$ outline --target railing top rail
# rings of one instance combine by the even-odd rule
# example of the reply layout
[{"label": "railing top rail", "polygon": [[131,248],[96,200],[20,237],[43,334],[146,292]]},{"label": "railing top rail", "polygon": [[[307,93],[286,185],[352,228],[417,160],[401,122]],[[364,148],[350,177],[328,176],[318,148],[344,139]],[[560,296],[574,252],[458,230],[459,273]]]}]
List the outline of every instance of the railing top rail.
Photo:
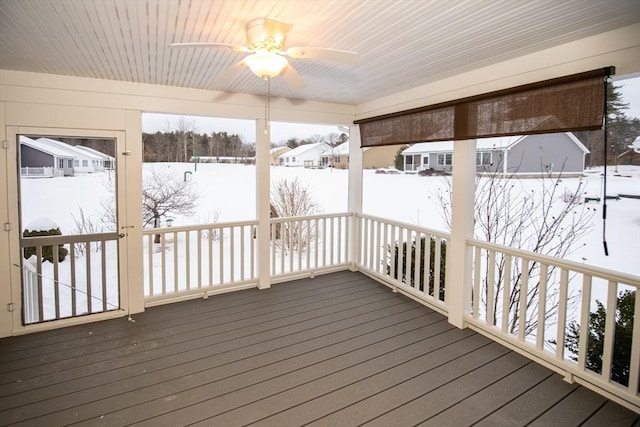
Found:
[{"label": "railing top rail", "polygon": [[158,228],[149,228],[143,229],[143,235],[149,235],[167,233],[173,232],[194,231],[207,230],[212,229],[234,227],[258,225],[257,220],[249,220],[247,221],[235,222],[217,223],[177,226]]},{"label": "railing top rail", "polygon": [[586,265],[573,261],[566,260],[519,249],[505,246],[489,242],[473,239],[466,239],[468,245],[505,253],[511,255],[546,264],[555,266],[587,275],[598,277],[611,281],[620,283],[640,288],[640,276],[615,271],[599,267]]},{"label": "railing top rail", "polygon": [[445,232],[432,229],[428,228],[418,225],[406,223],[372,215],[366,214],[356,215],[361,218],[365,218],[397,226],[411,229],[416,230],[430,234],[443,239],[448,239],[451,237],[450,233]]},{"label": "railing top rail", "polygon": [[40,236],[34,237],[20,237],[20,247],[31,246],[42,246],[47,245],[74,243],[94,242],[115,240],[119,238],[119,234],[115,232],[108,233],[85,234],[75,235]]},{"label": "railing top rail", "polygon": [[271,222],[284,222],[291,221],[308,220],[321,219],[339,217],[348,217],[354,215],[351,213],[333,213],[331,214],[323,214],[303,216],[291,217],[282,217],[270,218]]}]

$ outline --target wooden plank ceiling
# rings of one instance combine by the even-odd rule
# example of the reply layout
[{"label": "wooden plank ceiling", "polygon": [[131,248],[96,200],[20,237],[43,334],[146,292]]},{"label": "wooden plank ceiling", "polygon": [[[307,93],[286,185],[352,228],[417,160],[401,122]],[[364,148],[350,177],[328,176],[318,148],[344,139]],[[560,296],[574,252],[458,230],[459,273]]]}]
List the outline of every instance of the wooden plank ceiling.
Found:
[{"label": "wooden plank ceiling", "polygon": [[245,23],[253,18],[272,17],[294,23],[287,39],[287,46],[312,46],[354,51],[361,55],[359,65],[349,66],[313,60],[294,59],[290,61],[306,83],[305,89],[295,90],[287,86],[280,77],[273,79],[272,92],[275,96],[355,105],[457,74],[571,41],[640,22],[640,0],[538,0],[472,1],[450,0],[381,0],[359,1],[327,0],[174,0],[0,0],[0,69],[16,70],[253,94],[264,94],[264,83],[245,69],[236,78],[224,85],[215,82],[217,77],[246,54],[224,49],[178,49],[168,47],[171,42],[217,42],[245,44]]}]

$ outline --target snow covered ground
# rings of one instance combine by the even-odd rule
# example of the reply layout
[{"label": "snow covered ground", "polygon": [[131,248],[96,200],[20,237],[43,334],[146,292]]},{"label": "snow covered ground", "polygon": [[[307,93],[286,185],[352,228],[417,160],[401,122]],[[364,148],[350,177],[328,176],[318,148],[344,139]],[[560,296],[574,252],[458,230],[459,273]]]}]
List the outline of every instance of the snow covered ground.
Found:
[{"label": "snow covered ground", "polygon": [[[97,227],[104,226],[100,220],[104,214],[102,203],[108,203],[115,178],[108,172],[86,175],[41,179],[22,179],[21,187],[22,224],[28,224],[44,216],[53,220],[59,225],[63,234],[77,234],[73,215],[78,219],[80,207]],[[200,196],[195,214],[188,217],[175,217],[174,226],[212,222],[217,215],[218,222],[231,222],[255,219],[255,167],[251,165],[211,164],[199,164],[195,172],[193,164],[144,164],[144,169],[157,168],[173,170],[182,180],[185,171],[192,171],[191,178]],[[364,170],[363,209],[365,213],[423,226],[439,230],[447,231],[437,196],[438,191],[446,188],[445,177],[425,177],[409,174],[375,174],[373,170]],[[609,256],[604,255],[602,240],[601,204],[593,201],[587,205],[595,211],[592,230],[571,256],[572,260],[640,276],[640,199],[622,198],[608,201],[606,231]],[[348,172],[343,170],[271,167],[271,181],[298,178],[309,187],[311,193],[325,213],[347,212]],[[640,167],[627,167],[608,168],[608,195],[627,194],[640,195]],[[583,180],[585,195],[598,197],[602,190],[602,169],[594,169],[586,172],[584,177],[563,179],[561,184],[572,190]],[[517,180],[523,191],[540,188],[537,179]]]},{"label": "snow covered ground", "polygon": [[[42,179],[21,179],[21,197],[22,224],[37,224],[52,220],[59,226],[63,234],[78,234],[76,219],[80,219],[80,208],[97,231],[114,231],[113,226],[101,221],[105,212],[104,205],[112,203],[115,178],[112,172]],[[180,179],[184,179],[186,170],[192,172],[187,177],[197,189],[199,200],[194,215],[174,217],[174,226],[220,222],[233,222],[255,219],[255,165],[199,164],[196,171],[193,164],[157,163],[144,165],[145,174],[154,168],[171,170]],[[372,170],[364,170],[363,207],[364,213],[448,232],[437,194],[448,186],[445,177],[426,177],[410,174],[377,174]],[[572,260],[640,276],[640,199],[623,198],[608,201],[607,237],[609,256],[604,255],[602,241],[601,203],[590,203],[586,206],[593,211],[591,232],[577,245],[577,250],[570,256]],[[324,213],[347,212],[348,172],[343,170],[271,167],[272,183],[282,179],[298,179],[307,186]],[[640,167],[620,167],[617,174],[613,167],[608,170],[608,195],[627,194],[640,195]],[[563,179],[561,184],[571,191],[582,181],[585,195],[597,197],[602,193],[602,169],[586,171],[584,178]],[[107,245],[108,264],[114,266],[107,269],[107,299],[109,304],[118,304],[117,269],[113,263],[115,258],[115,244]],[[61,316],[70,315],[71,294],[64,283],[71,283],[70,262],[60,263],[61,301]],[[92,270],[93,310],[101,310],[102,300],[100,256],[91,255]],[[45,291],[45,318],[49,319],[54,317],[53,269],[51,263],[43,263],[43,274],[49,283]],[[515,180],[513,184],[525,192],[539,189],[540,184],[538,179]],[[79,255],[75,263],[77,277],[84,277],[86,269],[86,255]],[[79,314],[86,311],[87,299],[80,297],[76,304]],[[602,300],[606,298],[604,289],[595,289],[593,295]],[[82,290],[82,284],[78,283],[77,287]]]}]

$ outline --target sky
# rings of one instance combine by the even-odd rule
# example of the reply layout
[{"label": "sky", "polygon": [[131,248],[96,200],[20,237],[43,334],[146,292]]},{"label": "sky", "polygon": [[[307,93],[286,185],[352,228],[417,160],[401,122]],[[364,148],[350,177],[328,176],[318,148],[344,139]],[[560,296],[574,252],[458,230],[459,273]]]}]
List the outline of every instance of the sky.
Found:
[{"label": "sky", "polygon": [[[148,113],[144,113],[142,117],[142,128],[143,132],[152,133],[158,131],[164,131],[168,128],[175,129],[178,118],[183,117],[188,121],[194,121],[198,132],[205,132],[209,134],[216,132],[225,131],[231,134],[238,134],[243,138],[244,142],[255,142],[255,121],[248,120],[194,116]],[[326,135],[332,133],[341,133],[337,126],[278,122],[271,122],[271,140],[275,143],[286,142],[287,139],[294,137],[302,139],[315,135]]]},{"label": "sky", "polygon": [[[142,132],[152,133],[169,129],[175,129],[177,120],[182,117],[189,121],[194,121],[198,132],[211,134],[213,132],[226,131],[231,134],[239,134],[245,142],[255,142],[255,121],[247,120],[193,116],[186,116],[166,114],[144,113],[142,119]],[[332,133],[341,133],[337,126],[304,124],[297,123],[271,122],[271,140],[275,143],[283,143],[290,138],[297,138],[304,139],[316,135],[326,135]],[[640,118],[640,76],[630,79],[614,81],[615,85],[620,87],[620,92],[624,101],[630,105],[626,116]]]}]

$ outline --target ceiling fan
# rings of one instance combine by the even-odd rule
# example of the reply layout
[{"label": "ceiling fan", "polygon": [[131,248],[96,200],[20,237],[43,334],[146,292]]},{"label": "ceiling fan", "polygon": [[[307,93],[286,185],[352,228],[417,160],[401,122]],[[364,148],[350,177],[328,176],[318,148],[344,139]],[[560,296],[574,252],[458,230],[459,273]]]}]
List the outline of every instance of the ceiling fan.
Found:
[{"label": "ceiling fan", "polygon": [[200,47],[227,48],[237,52],[249,53],[250,54],[217,77],[216,82],[222,85],[228,82],[244,69],[248,68],[257,76],[268,80],[273,77],[281,74],[285,82],[294,89],[300,89],[305,87],[305,83],[286,58],[301,59],[314,59],[323,60],[350,65],[356,64],[359,60],[359,54],[354,52],[324,48],[312,47],[292,47],[284,49],[287,34],[291,28],[292,24],[272,18],[258,18],[248,22],[246,26],[247,45],[211,42],[172,43],[171,47]]}]

